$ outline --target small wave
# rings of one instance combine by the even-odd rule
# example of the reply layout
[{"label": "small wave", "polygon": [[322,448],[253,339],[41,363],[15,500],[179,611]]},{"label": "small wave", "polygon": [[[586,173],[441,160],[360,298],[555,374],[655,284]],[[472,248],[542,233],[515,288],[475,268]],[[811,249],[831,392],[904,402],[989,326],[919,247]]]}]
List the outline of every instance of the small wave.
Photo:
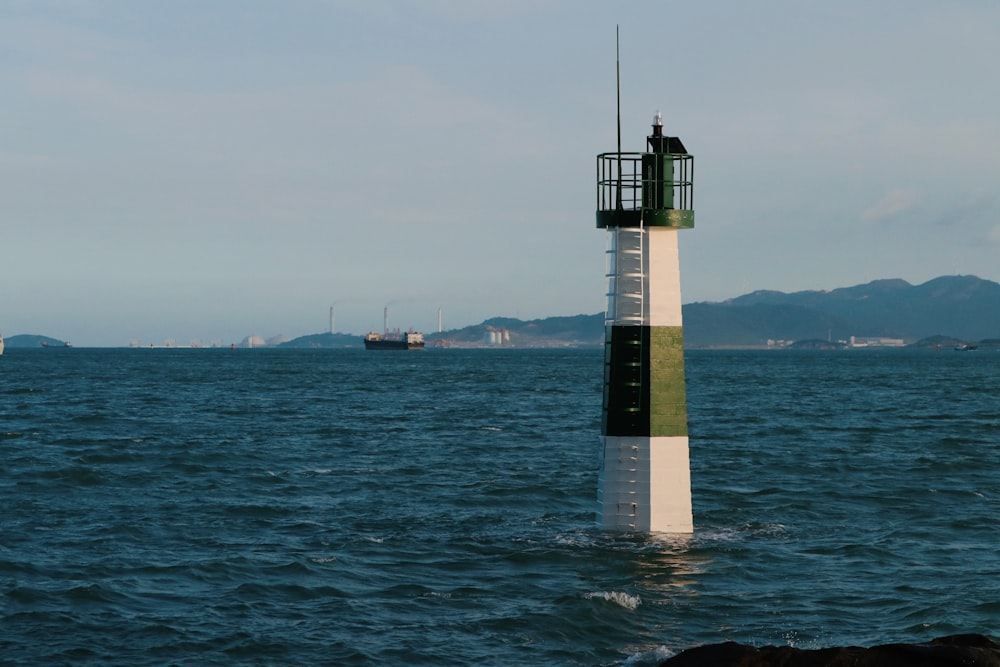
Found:
[{"label": "small wave", "polygon": [[621,664],[625,667],[643,667],[647,665],[654,666],[659,665],[666,660],[674,656],[675,652],[662,645],[655,648],[632,655]]},{"label": "small wave", "polygon": [[725,542],[744,541],[748,536],[759,537],[783,537],[787,535],[788,529],[784,524],[764,522],[747,522],[737,526],[719,526],[702,529],[698,531],[698,537],[704,541],[713,542]]},{"label": "small wave", "polygon": [[313,587],[297,584],[282,583],[278,584],[243,583],[236,587],[232,592],[235,597],[242,601],[256,602],[262,600],[282,600],[294,602],[301,601],[333,599],[347,598],[351,596],[341,589],[327,585]]},{"label": "small wave", "polygon": [[448,599],[452,599],[452,593],[448,592],[431,591],[431,592],[425,595],[425,597],[437,598]]},{"label": "small wave", "polygon": [[75,604],[96,603],[112,603],[125,598],[124,596],[113,590],[97,584],[80,584],[64,590],[61,593]]},{"label": "small wave", "polygon": [[597,544],[597,540],[593,534],[581,530],[576,532],[568,533],[557,533],[553,539],[555,543],[559,545],[575,547],[592,547]]},{"label": "small wave", "polygon": [[602,599],[606,601],[611,602],[629,610],[635,610],[641,603],[641,599],[637,596],[631,595],[627,593],[615,591],[609,592],[591,592],[586,594],[584,598],[591,599]]},{"label": "small wave", "polygon": [[1,393],[5,393],[9,395],[20,395],[31,394],[39,391],[38,389],[27,387],[20,388],[12,389]]}]

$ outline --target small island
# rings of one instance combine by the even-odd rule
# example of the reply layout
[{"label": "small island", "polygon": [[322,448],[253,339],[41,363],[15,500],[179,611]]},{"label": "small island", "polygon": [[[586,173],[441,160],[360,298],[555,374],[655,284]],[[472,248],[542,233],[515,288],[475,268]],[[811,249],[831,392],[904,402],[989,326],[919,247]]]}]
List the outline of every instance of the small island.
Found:
[{"label": "small island", "polygon": [[72,346],[70,342],[42,335],[26,334],[18,334],[5,339],[5,348],[68,348]]}]

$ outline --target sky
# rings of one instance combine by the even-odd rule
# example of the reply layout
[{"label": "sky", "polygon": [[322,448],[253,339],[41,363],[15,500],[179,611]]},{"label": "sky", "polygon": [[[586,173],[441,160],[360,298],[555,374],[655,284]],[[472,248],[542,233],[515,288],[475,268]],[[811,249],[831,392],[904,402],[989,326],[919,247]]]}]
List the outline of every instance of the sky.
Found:
[{"label": "sky", "polygon": [[695,229],[680,232],[683,302],[720,301],[755,290],[835,289],[888,277],[918,284],[942,275],[969,274],[1000,282],[1000,4],[987,0],[730,1],[450,0],[6,0],[0,12],[0,334],[45,334],[84,346],[237,343],[248,335],[293,337],[327,331],[332,306],[336,331],[357,334],[381,329],[386,306],[390,326],[430,331],[468,326],[495,316],[529,319],[603,311],[606,232],[595,227],[596,154],[616,150],[615,29],[620,29],[622,150],[643,151],[654,113],[662,111],[666,134],[680,137],[694,157]]}]

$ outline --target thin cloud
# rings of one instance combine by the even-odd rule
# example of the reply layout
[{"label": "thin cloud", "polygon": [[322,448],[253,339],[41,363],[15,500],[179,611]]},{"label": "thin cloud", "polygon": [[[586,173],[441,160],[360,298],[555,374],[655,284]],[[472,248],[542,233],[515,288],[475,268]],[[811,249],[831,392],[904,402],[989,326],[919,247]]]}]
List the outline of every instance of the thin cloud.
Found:
[{"label": "thin cloud", "polygon": [[885,219],[894,216],[911,208],[919,199],[919,195],[914,189],[895,188],[873,205],[861,212],[860,219],[865,222],[871,222]]}]

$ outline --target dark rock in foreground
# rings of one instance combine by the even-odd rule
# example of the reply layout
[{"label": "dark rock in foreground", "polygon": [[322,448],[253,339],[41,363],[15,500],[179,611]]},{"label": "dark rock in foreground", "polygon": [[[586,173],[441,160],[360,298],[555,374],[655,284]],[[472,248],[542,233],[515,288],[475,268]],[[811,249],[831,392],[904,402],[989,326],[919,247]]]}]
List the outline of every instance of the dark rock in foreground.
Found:
[{"label": "dark rock in foreground", "polygon": [[1000,667],[1000,647],[989,638],[978,634],[963,634],[943,637],[922,644],[889,644],[866,648],[850,646],[811,650],[801,649],[785,646],[780,647],[768,646],[757,648],[732,642],[701,646],[687,650],[661,663],[661,667],[890,667],[994,666]]}]

